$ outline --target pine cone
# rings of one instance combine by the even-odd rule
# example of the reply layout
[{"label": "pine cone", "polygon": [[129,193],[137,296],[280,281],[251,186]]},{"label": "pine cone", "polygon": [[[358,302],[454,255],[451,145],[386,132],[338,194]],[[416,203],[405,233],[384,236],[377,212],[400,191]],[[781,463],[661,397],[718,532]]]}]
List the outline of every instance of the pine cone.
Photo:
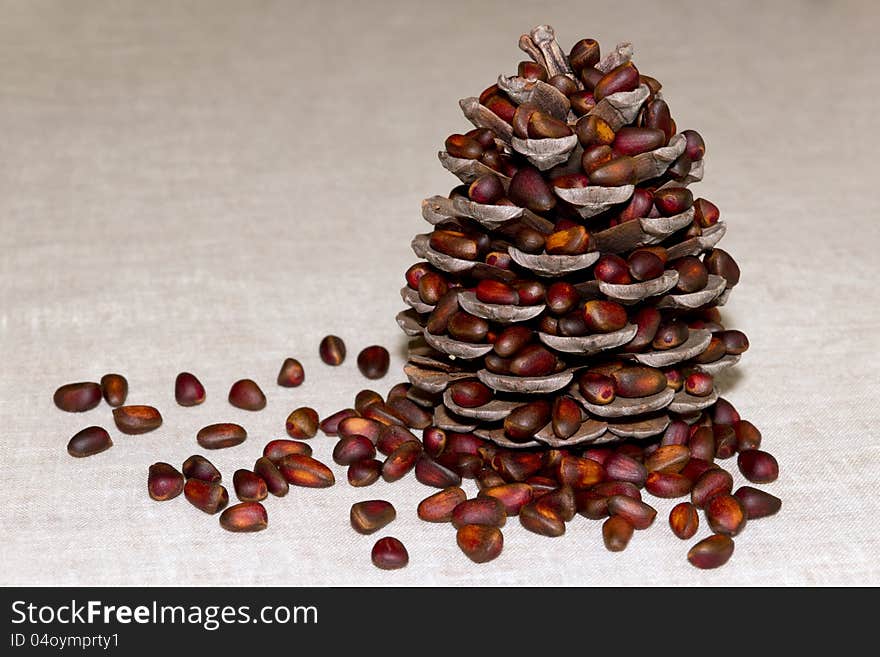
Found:
[{"label": "pine cone", "polygon": [[450,136],[439,156],[442,165],[463,182],[446,197],[435,196],[423,201],[422,215],[435,229],[412,240],[413,251],[423,260],[409,268],[401,297],[412,308],[397,315],[401,328],[413,338],[405,371],[413,386],[409,398],[433,410],[435,425],[446,430],[473,433],[507,448],[560,447],[654,437],[678,418],[693,423],[731,406],[720,400],[713,376],[736,363],[749,344],[742,332],[725,330],[718,310],[739,280],[739,269],[729,254],[715,247],[727,229],[714,203],[694,196],[687,186],[703,178],[704,142],[694,130],[678,132],[657,80],[639,73],[632,61],[633,48],[625,42],[601,58],[597,41],[581,39],[565,57],[549,26],[538,26],[518,44],[533,60],[520,62],[516,76],[502,77],[479,96],[459,102],[475,130]]}]

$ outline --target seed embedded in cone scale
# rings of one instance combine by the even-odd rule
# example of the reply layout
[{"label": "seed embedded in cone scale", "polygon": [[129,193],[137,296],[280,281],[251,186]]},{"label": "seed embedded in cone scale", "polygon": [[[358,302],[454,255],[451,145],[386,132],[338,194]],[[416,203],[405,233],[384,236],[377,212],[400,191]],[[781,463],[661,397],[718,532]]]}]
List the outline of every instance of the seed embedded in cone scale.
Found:
[{"label": "seed embedded in cone scale", "polygon": [[266,397],[258,385],[252,379],[241,379],[233,384],[230,389],[228,396],[229,403],[238,408],[251,411],[259,411],[266,407]]},{"label": "seed embedded in cone scale", "polygon": [[544,112],[537,110],[530,114],[527,126],[527,134],[530,139],[555,139],[567,137],[573,133],[566,123],[555,118]]},{"label": "seed embedded in cone scale", "polygon": [[562,74],[557,74],[548,79],[548,84],[554,87],[567,97],[579,90],[578,84],[569,76]]},{"label": "seed embedded in cone scale", "polygon": [[323,463],[309,456],[294,454],[289,454],[280,460],[276,466],[289,484],[303,487],[318,488],[328,487],[335,484],[335,478],[333,472]]},{"label": "seed embedded in cone scale", "polygon": [[673,136],[674,132],[669,106],[663,99],[655,98],[647,104],[645,114],[645,126],[651,128],[657,128],[663,130],[667,140]]},{"label": "seed embedded in cone scale", "polygon": [[431,234],[429,240],[429,244],[432,249],[441,253],[455,258],[474,261],[480,256],[480,250],[478,241],[474,238],[462,232],[454,230],[449,230],[435,229]]},{"label": "seed embedded in cone scale", "polygon": [[613,149],[623,155],[627,155],[631,156],[636,155],[657,149],[664,145],[666,140],[665,134],[661,129],[625,126],[619,129],[615,137],[613,144]]},{"label": "seed embedded in cone scale", "polygon": [[56,406],[60,409],[67,412],[84,412],[95,408],[100,402],[102,398],[102,392],[99,384],[92,382],[80,382],[63,385],[56,390],[53,399]]},{"label": "seed embedded in cone scale", "polygon": [[107,450],[114,445],[108,432],[100,426],[90,426],[76,433],[69,441],[67,447],[67,451],[71,456],[79,458],[91,456]]},{"label": "seed embedded in cone scale", "polygon": [[672,531],[679,539],[686,540],[692,538],[696,533],[699,527],[699,516],[696,508],[691,502],[681,502],[674,507],[670,512],[669,519],[669,524]]},{"label": "seed embedded in cone scale", "polygon": [[631,254],[627,260],[627,263],[631,277],[637,281],[644,281],[653,279],[661,276],[664,272],[664,263],[662,259],[654,253],[646,250],[637,250]]},{"label": "seed embedded in cone scale", "polygon": [[702,228],[706,228],[717,223],[720,217],[720,212],[718,207],[714,203],[703,198],[697,198],[694,202],[694,219]]},{"label": "seed embedded in cone scale", "polygon": [[629,284],[632,282],[627,261],[615,254],[605,254],[598,259],[594,267],[594,275],[596,279],[611,284]]},{"label": "seed embedded in cone scale", "polygon": [[686,256],[676,260],[671,264],[671,268],[678,272],[679,278],[675,289],[683,293],[689,293],[701,290],[707,285],[709,273],[707,269],[699,259],[694,256]]},{"label": "seed embedded in cone scale", "polygon": [[573,310],[577,305],[580,299],[580,294],[572,284],[562,281],[557,281],[550,285],[546,291],[546,303],[551,312],[557,315],[563,315]]},{"label": "seed embedded in cone scale", "polygon": [[458,297],[458,290],[447,290],[439,297],[434,305],[435,306],[428,317],[425,327],[428,332],[433,335],[441,335],[447,332],[448,324],[451,317],[459,310]]},{"label": "seed embedded in cone scale", "polygon": [[698,364],[711,363],[720,359],[727,353],[723,343],[717,335],[712,337],[711,341],[704,351],[693,360]]},{"label": "seed embedded in cone scale", "polygon": [[517,75],[530,81],[540,80],[546,82],[548,78],[546,69],[542,65],[532,61],[520,61],[517,70]]},{"label": "seed embedded in cone scale", "polygon": [[705,144],[701,135],[695,130],[688,129],[682,132],[686,139],[686,145],[685,152],[691,160],[695,162],[703,159],[705,152]]},{"label": "seed embedded in cone scale", "polygon": [[709,395],[713,392],[714,386],[714,380],[712,375],[705,372],[696,371],[690,374],[685,380],[684,387],[687,393],[695,396],[704,397]]},{"label": "seed embedded in cone scale", "polygon": [[124,376],[113,373],[103,375],[100,384],[103,396],[108,405],[112,407],[117,407],[124,404],[128,394],[128,383]]},{"label": "seed embedded in cone scale", "polygon": [[513,440],[527,441],[532,439],[534,435],[550,422],[552,410],[549,400],[540,399],[517,407],[507,415],[503,423],[505,434]]},{"label": "seed embedded in cone scale", "polygon": [[201,404],[205,401],[206,395],[205,388],[195,375],[188,372],[181,372],[175,379],[174,393],[176,402],[180,405],[185,407],[189,407]]},{"label": "seed embedded in cone scale", "polygon": [[585,68],[590,68],[596,65],[600,59],[600,45],[595,39],[582,39],[573,45],[569,54],[569,61],[572,68],[576,75]]},{"label": "seed embedded in cone scale", "polygon": [[719,534],[715,534],[699,542],[692,547],[688,553],[687,557],[689,562],[696,567],[702,569],[713,569],[724,565],[729,560],[733,553],[734,549],[734,541],[728,536]]},{"label": "seed embedded in cone scale", "polygon": [[[447,281],[442,275],[433,271],[425,273],[419,280],[418,287],[418,292],[420,300],[426,304],[431,305],[439,304],[440,300],[448,294],[449,290]],[[330,365],[336,365],[341,364],[342,360],[335,362],[338,358],[338,344],[333,341],[329,341],[326,345],[322,340],[321,347],[322,360]],[[325,338],[326,342],[330,338]],[[341,358],[344,359],[344,353]],[[325,359],[325,355],[329,361]]]},{"label": "seed embedded in cone scale", "polygon": [[619,552],[625,550],[634,532],[634,527],[629,523],[627,519],[619,515],[613,515],[604,522],[602,527],[603,539],[606,549],[612,552]]},{"label": "seed embedded in cone scale", "polygon": [[268,495],[268,490],[266,482],[258,475],[251,471],[244,469],[238,469],[233,476],[233,487],[239,499],[244,502],[257,502],[265,499]]},{"label": "seed embedded in cone scale", "polygon": [[371,558],[374,565],[379,568],[385,570],[393,570],[403,568],[408,564],[409,558],[408,552],[402,542],[393,537],[385,537],[376,542],[372,549]]},{"label": "seed embedded in cone scale", "polygon": [[552,352],[541,345],[537,344],[529,344],[519,351],[510,361],[510,373],[517,376],[530,377],[543,376],[553,372],[557,363],[556,357]]},{"label": "seed embedded in cone scale", "polygon": [[601,77],[595,85],[593,92],[597,102],[609,95],[623,91],[633,91],[640,85],[640,76],[638,70],[630,60],[613,69]]},{"label": "seed embedded in cone scale", "polygon": [[582,225],[576,225],[565,229],[557,231],[547,236],[545,243],[545,249],[548,254],[555,255],[578,255],[586,253],[589,249],[590,243],[590,235]]},{"label": "seed embedded in cone scale", "polygon": [[501,305],[518,305],[518,294],[511,286],[503,282],[490,279],[482,279],[477,285],[475,289],[475,294],[477,299],[485,303]]},{"label": "seed embedded in cone scale", "polygon": [[447,324],[447,331],[449,335],[457,340],[472,343],[481,343],[486,339],[489,329],[489,323],[484,319],[475,316],[463,311],[458,311],[451,316]]},{"label": "seed embedded in cone scale", "polygon": [[475,563],[485,563],[495,559],[500,555],[503,549],[503,534],[498,527],[484,525],[466,525],[458,529],[456,537],[458,546],[469,559]]},{"label": "seed embedded in cone scale", "polygon": [[628,321],[626,310],[622,305],[612,301],[594,300],[589,300],[584,307],[584,316],[587,327],[591,332],[600,333],[606,333],[619,330],[625,327]]},{"label": "seed embedded in cone scale", "polygon": [[287,435],[297,439],[309,439],[314,437],[317,433],[320,424],[318,413],[313,409],[309,407],[300,407],[291,412],[287,418],[285,423]]},{"label": "seed embedded in cone scale", "polygon": [[749,342],[747,337],[743,332],[736,330],[725,330],[715,334],[721,341],[725,348],[726,354],[735,355],[741,354],[748,350],[749,346]]},{"label": "seed embedded in cone scale", "polygon": [[478,177],[473,181],[468,189],[468,195],[470,199],[476,203],[485,204],[494,204],[505,195],[504,187],[499,178],[493,174],[489,174]]},{"label": "seed embedded in cone scale", "polygon": [[433,494],[422,500],[419,504],[417,510],[417,515],[421,520],[429,522],[450,522],[455,508],[467,499],[466,493],[459,487],[450,487]]},{"label": "seed embedded in cone scale", "polygon": [[238,424],[230,423],[218,423],[206,426],[199,430],[196,437],[199,445],[206,449],[220,449],[235,446],[245,441],[247,437],[247,433],[245,429]]},{"label": "seed embedded in cone scale", "polygon": [[552,428],[555,435],[560,438],[564,439],[570,437],[580,428],[582,420],[582,415],[580,406],[570,397],[564,395],[557,397],[554,401],[552,411]]},{"label": "seed embedded in cone scale", "polygon": [[733,258],[725,251],[719,248],[715,248],[707,252],[704,257],[703,262],[709,273],[721,276],[725,279],[728,287],[733,287],[737,285],[740,279],[741,273],[739,267]]},{"label": "seed embedded in cone scale", "polygon": [[396,510],[392,504],[384,500],[369,500],[352,504],[350,511],[350,522],[353,529],[360,534],[369,535],[385,527],[396,518]]},{"label": "seed embedded in cone scale", "polygon": [[660,369],[644,366],[631,366],[622,368],[611,373],[611,377],[614,381],[616,395],[621,397],[632,398],[647,397],[661,392],[667,388],[667,380],[665,375]]},{"label": "seed embedded in cone scale", "polygon": [[635,161],[632,157],[626,156],[618,156],[592,170],[589,175],[589,180],[592,185],[607,187],[614,187],[632,184],[635,178]]},{"label": "seed embedded in cone scale", "polygon": [[168,463],[158,462],[151,465],[148,472],[148,491],[149,495],[153,500],[162,501],[173,499],[182,493],[184,488],[184,476],[175,468]]},{"label": "seed embedded in cone scale", "polygon": [[221,484],[204,481],[198,479],[192,478],[187,480],[184,486],[184,494],[186,498],[192,505],[206,513],[210,514],[214,514],[227,506],[229,499],[227,490]]},{"label": "seed embedded in cone scale", "polygon": [[519,325],[506,327],[499,335],[493,346],[495,353],[504,358],[508,358],[512,356],[533,340],[534,334],[532,330],[525,326]]},{"label": "seed embedded in cone scale", "polygon": [[277,379],[277,385],[284,387],[299,387],[305,380],[304,369],[301,363],[296,358],[286,358],[282,364]]},{"label": "seed embedded in cone scale", "polygon": [[596,85],[605,73],[594,67],[586,67],[580,71],[580,78],[583,83],[586,90],[593,91]]},{"label": "seed embedded in cone scale", "polygon": [[654,308],[648,306],[637,311],[632,318],[631,322],[637,325],[637,332],[633,338],[624,348],[625,351],[631,353],[642,351],[652,343],[661,323],[661,313]]},{"label": "seed embedded in cone scale", "polygon": [[334,335],[329,335],[323,338],[319,346],[319,354],[322,361],[327,364],[333,366],[338,366],[344,361],[346,354],[346,348],[342,339]]},{"label": "seed embedded in cone scale", "polygon": [[[610,146],[602,144],[597,144],[585,147],[581,160],[581,166],[585,173],[592,174],[600,168],[610,162],[614,158],[614,154]],[[588,185],[590,181],[588,177]]]},{"label": "seed embedded in cone scale", "polygon": [[569,173],[553,178],[552,183],[553,186],[563,189],[582,189],[589,186],[589,180],[586,175],[579,173]]},{"label": "seed embedded in cone scale", "polygon": [[[534,254],[539,253],[543,251],[545,244],[545,236],[538,231],[527,226],[524,226],[519,229],[514,237],[514,245],[523,252]],[[520,303],[528,305],[522,297],[520,293]]]},{"label": "seed embedded in cone scale", "polygon": [[688,339],[690,331],[688,326],[684,322],[677,319],[660,323],[654,336],[652,343],[652,347],[657,350],[664,350],[674,348],[680,346]]},{"label": "seed embedded in cone scale", "polygon": [[585,399],[591,403],[599,405],[604,405],[613,402],[616,396],[614,384],[614,380],[610,377],[602,374],[588,371],[579,377],[578,382],[579,390]]},{"label": "seed embedded in cone scale", "polygon": [[654,194],[654,205],[662,216],[671,216],[679,214],[690,208],[693,204],[693,196],[691,191],[685,187],[669,187],[656,190]]},{"label": "seed embedded in cone scale", "polygon": [[493,396],[493,391],[483,383],[476,379],[466,379],[454,382],[449,388],[453,402],[459,406],[467,408],[476,408],[490,402]]},{"label": "seed embedded in cone scale", "polygon": [[152,406],[138,405],[124,406],[118,407],[113,410],[113,416],[117,427],[121,432],[131,435],[137,435],[149,432],[158,428],[162,423],[162,418],[158,410]]},{"label": "seed embedded in cone scale", "polygon": [[515,283],[514,286],[517,291],[519,298],[520,305],[536,305],[544,302],[545,298],[545,287],[540,281],[526,281]]},{"label": "seed embedded in cone scale", "polygon": [[549,212],[556,206],[556,198],[553,192],[544,179],[540,172],[533,166],[522,166],[512,178],[508,190],[508,197],[517,205],[539,213]]},{"label": "seed embedded in cone scale", "polygon": [[261,531],[268,527],[268,516],[265,508],[260,502],[243,502],[224,509],[219,519],[220,524],[226,531],[241,533]]},{"label": "seed embedded in cone scale", "polygon": [[453,157],[467,159],[478,159],[484,150],[477,141],[465,135],[459,134],[451,134],[445,141],[444,145],[447,152]]}]

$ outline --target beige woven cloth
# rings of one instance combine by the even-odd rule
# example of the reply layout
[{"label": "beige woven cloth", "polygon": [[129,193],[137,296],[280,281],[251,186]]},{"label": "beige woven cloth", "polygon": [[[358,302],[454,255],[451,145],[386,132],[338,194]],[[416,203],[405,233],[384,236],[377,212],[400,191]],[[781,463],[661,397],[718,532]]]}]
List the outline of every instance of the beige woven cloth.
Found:
[{"label": "beige woven cloth", "polygon": [[[547,4],[496,2],[137,2],[0,2],[0,480],[1,584],[195,585],[712,585],[880,584],[877,499],[880,449],[878,263],[880,196],[877,191],[880,101],[877,3],[872,2],[604,3],[575,0]],[[700,573],[685,561],[687,546],[665,527],[671,503],[658,502],[659,519],[620,555],[605,552],[598,523],[577,518],[562,539],[544,539],[509,521],[501,558],[478,567],[459,553],[452,528],[418,522],[414,507],[429,491],[413,480],[354,490],[334,465],[339,483],[330,490],[300,490],[267,502],[271,527],[257,535],[231,535],[180,498],[160,505],[146,497],[146,467],[155,460],[179,463],[194,451],[196,429],[212,421],[241,421],[252,435],[244,445],[210,455],[226,475],[253,464],[266,440],[283,436],[284,418],[295,406],[312,405],[323,415],[346,406],[367,382],[356,370],[354,354],[375,342],[393,348],[392,374],[374,386],[384,391],[401,377],[405,340],[394,321],[413,234],[424,231],[419,202],[456,184],[435,158],[447,134],[468,129],[456,101],[478,92],[521,59],[517,36],[540,22],[555,24],[565,48],[582,36],[635,43],[637,66],[660,79],[679,127],[699,129],[708,143],[706,177],[696,190],[719,204],[730,231],[721,245],[738,259],[744,275],[724,312],[729,325],[745,330],[753,343],[725,394],[764,434],[765,445],[780,461],[783,475],[767,489],[785,500],[779,517],[749,523],[727,568]],[[91,423],[113,428],[106,404],[84,415],[63,414],[51,405],[54,388],[71,380],[95,380],[110,370],[129,377],[131,403],[155,403],[166,419],[160,430],[138,437],[117,435],[113,449],[89,459],[70,459],[64,445],[74,432]],[[376,537],[357,536],[347,524],[350,503],[376,497],[394,501],[399,519]],[[391,534],[406,542],[412,561],[403,571],[384,573],[370,565],[369,550],[377,537]],[[261,414],[235,410],[224,399],[230,383],[245,376],[262,383],[270,402]],[[172,402],[172,382],[180,369],[197,372],[209,391],[205,405],[185,410]],[[320,364],[316,345],[327,332],[344,337],[351,355],[339,369]],[[285,356],[298,356],[307,370],[305,385],[292,391],[273,384]],[[316,456],[330,462],[331,438],[313,438]]]}]

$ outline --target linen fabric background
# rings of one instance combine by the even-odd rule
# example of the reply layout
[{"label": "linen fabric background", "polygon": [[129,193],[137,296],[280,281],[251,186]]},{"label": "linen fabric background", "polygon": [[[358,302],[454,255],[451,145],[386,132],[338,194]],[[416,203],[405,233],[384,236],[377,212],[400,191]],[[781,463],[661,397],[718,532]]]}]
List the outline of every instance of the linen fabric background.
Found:
[{"label": "linen fabric background", "polygon": [[[521,2],[95,2],[0,2],[0,522],[3,563],[0,584],[147,585],[878,585],[879,350],[877,167],[880,95],[879,5],[866,2]],[[288,497],[268,499],[269,529],[256,535],[232,535],[181,498],[160,505],[146,496],[146,468],[156,460],[179,464],[198,449],[194,433],[208,422],[240,421],[251,436],[239,447],[208,454],[230,483],[234,469],[251,466],[267,440],[284,436],[284,419],[295,406],[312,405],[323,416],[350,405],[361,387],[385,391],[402,376],[406,340],[394,322],[413,234],[425,231],[419,201],[457,184],[435,158],[447,134],[469,130],[456,101],[479,92],[525,57],[516,46],[519,35],[540,23],[553,24],[565,49],[581,36],[597,37],[606,51],[620,41],[633,41],[638,69],[660,79],[679,129],[697,128],[707,140],[706,177],[694,190],[717,203],[730,230],[720,246],[734,254],[744,274],[724,311],[727,325],[745,330],[753,345],[724,386],[724,395],[763,432],[765,447],[780,459],[781,477],[766,489],[785,500],[779,516],[749,523],[725,569],[700,573],[686,562],[687,547],[665,526],[673,501],[656,501],[658,520],[618,555],[603,549],[600,524],[577,517],[561,539],[542,538],[508,521],[503,555],[488,565],[474,566],[457,548],[452,527],[424,524],[414,515],[417,502],[431,492],[413,479],[355,490],[336,465],[337,485],[327,490],[292,489]],[[165,418],[160,430],[141,436],[119,435],[106,405],[82,415],[60,413],[51,402],[56,386],[115,371],[129,378],[131,403],[156,404]],[[355,500],[387,498],[397,506],[398,520],[371,538],[349,528],[348,509]],[[110,428],[116,445],[105,453],[77,461],[64,451],[70,435],[92,423]],[[370,565],[370,546],[384,534],[402,538],[412,559],[403,571],[384,573]],[[268,407],[258,414],[234,409],[225,400],[230,384],[241,377],[253,377],[268,394]],[[361,378],[354,360],[359,349],[378,342],[392,350],[391,373],[379,383]],[[172,398],[173,377],[183,369],[198,374],[209,394],[201,408],[180,408]],[[344,338],[350,355],[338,369],[320,363],[316,345],[329,332]],[[287,355],[302,360],[307,382],[295,390],[275,386],[278,367]],[[334,440],[320,434],[311,441],[317,457],[329,463]]]}]

